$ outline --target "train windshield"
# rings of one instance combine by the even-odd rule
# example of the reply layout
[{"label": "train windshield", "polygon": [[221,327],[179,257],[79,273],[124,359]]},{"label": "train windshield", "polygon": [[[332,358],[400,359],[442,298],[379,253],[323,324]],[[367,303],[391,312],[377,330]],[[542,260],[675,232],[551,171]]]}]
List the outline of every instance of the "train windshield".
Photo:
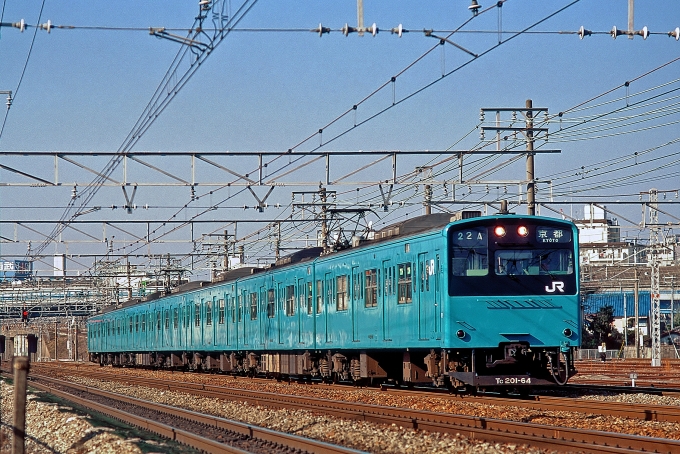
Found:
[{"label": "train windshield", "polygon": [[495,273],[498,275],[564,275],[573,273],[573,255],[571,250],[563,249],[534,249],[530,250],[522,249],[517,250],[496,250],[494,260]]},{"label": "train windshield", "polygon": [[449,292],[451,296],[496,296],[566,294],[575,295],[577,288],[575,266],[574,237],[569,227],[562,225],[535,226],[525,220],[510,220],[501,225],[472,226],[449,232]]}]

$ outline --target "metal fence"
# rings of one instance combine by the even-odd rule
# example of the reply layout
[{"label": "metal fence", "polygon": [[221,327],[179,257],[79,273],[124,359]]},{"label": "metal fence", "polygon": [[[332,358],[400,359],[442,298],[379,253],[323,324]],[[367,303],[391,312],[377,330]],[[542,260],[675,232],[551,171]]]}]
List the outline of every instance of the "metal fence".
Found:
[{"label": "metal fence", "polygon": [[[651,347],[644,347],[640,348],[639,357],[636,353],[635,347],[625,347],[620,350],[608,350],[604,353],[607,359],[642,358],[647,358],[651,360]],[[577,349],[575,360],[602,360],[602,352],[598,351],[598,349]],[[661,345],[661,359],[676,359],[680,358],[680,348],[673,345]]]}]

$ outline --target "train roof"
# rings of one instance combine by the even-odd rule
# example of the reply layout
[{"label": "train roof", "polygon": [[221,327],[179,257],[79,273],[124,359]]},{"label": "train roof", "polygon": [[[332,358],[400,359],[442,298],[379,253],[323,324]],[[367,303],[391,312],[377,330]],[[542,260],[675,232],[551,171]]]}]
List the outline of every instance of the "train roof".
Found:
[{"label": "train roof", "polygon": [[400,236],[405,236],[436,229],[443,227],[452,221],[452,215],[448,213],[434,213],[436,214],[424,215],[398,222],[385,227],[375,232],[373,241]]}]

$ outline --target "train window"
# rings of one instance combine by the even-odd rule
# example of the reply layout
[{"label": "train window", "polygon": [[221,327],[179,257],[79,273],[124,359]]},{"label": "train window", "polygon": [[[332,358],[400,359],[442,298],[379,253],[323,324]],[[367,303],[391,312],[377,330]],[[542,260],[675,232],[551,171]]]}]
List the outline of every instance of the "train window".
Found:
[{"label": "train window", "polygon": [[307,311],[308,315],[313,313],[313,286],[312,282],[308,282],[306,283],[307,293]]},{"label": "train window", "polygon": [[243,294],[239,294],[241,295],[238,295],[238,314],[237,312],[238,318],[238,322],[241,322],[243,314],[243,298],[244,298]]},{"label": "train window", "polygon": [[206,305],[206,323],[207,327],[212,325],[212,302],[207,300]]},{"label": "train window", "polygon": [[[360,288],[359,272],[353,272],[352,277],[352,294],[351,299],[355,300],[359,299],[361,293]],[[358,269],[356,267],[352,269],[354,270]]]},{"label": "train window", "polygon": [[573,266],[572,251],[568,249],[533,249],[529,250],[510,250],[496,251],[495,258],[495,270],[497,275],[528,275],[532,276],[541,275],[564,275],[573,273]]},{"label": "train window", "polygon": [[256,292],[252,292],[254,293],[250,293],[250,318],[251,320],[255,320],[257,319],[258,309],[258,296]]},{"label": "train window", "polygon": [[223,299],[219,299],[218,302],[218,324],[224,324],[225,322],[225,300]]},{"label": "train window", "polygon": [[133,318],[131,315],[129,318],[129,332],[132,333],[133,331]]},{"label": "train window", "polygon": [[405,304],[412,303],[412,289],[411,285],[412,279],[412,267],[411,263],[405,263],[401,264],[398,264],[398,304]]},{"label": "train window", "polygon": [[141,331],[144,332],[146,331],[146,320],[147,316],[145,312],[141,317]]},{"label": "train window", "polygon": [[408,243],[407,242],[404,246],[404,251],[405,253],[409,253],[410,251],[410,244]]},{"label": "train window", "polygon": [[275,315],[275,293],[274,289],[269,289],[267,293],[267,316],[272,319]]},{"label": "train window", "polygon": [[231,317],[232,323],[236,323],[236,302],[235,297],[231,297],[230,300],[230,307]]},{"label": "train window", "polygon": [[167,331],[170,327],[170,314],[168,310],[166,310],[165,313],[165,328]]},{"label": "train window", "polygon": [[317,306],[316,313],[318,314],[322,312],[323,304],[323,294],[324,296],[323,281],[321,280],[317,280],[316,283],[316,290]]},{"label": "train window", "polygon": [[295,311],[295,298],[294,285],[290,285],[285,287],[285,313],[288,317],[294,315]]},{"label": "train window", "polygon": [[135,317],[135,332],[139,332],[139,314],[136,314]]},{"label": "train window", "polygon": [[179,317],[178,308],[174,308],[173,311],[173,328],[176,329],[178,328],[179,324]]},{"label": "train window", "polygon": [[161,311],[157,311],[156,315],[157,317],[156,324],[156,328],[159,332],[161,329],[161,322],[162,316]]},{"label": "train window", "polygon": [[194,311],[195,325],[196,327],[200,326],[201,322],[201,309],[200,304],[196,303],[195,306]]},{"label": "train window", "polygon": [[373,269],[365,271],[365,307],[376,307],[377,305],[378,293],[377,295],[378,283],[378,277],[376,269]]},{"label": "train window", "polygon": [[299,279],[298,282],[297,290],[298,300],[298,310],[303,313],[306,303],[306,287],[305,282],[301,279]]},{"label": "train window", "polygon": [[348,303],[347,299],[348,295],[348,275],[336,276],[336,292],[337,296],[336,301],[336,310],[340,311],[344,311],[348,309]]},{"label": "train window", "polygon": [[452,232],[450,249],[451,253],[451,271],[453,276],[483,276],[488,275],[488,237],[486,228],[482,227],[476,227]]},{"label": "train window", "polygon": [[393,271],[392,267],[387,267],[389,268],[385,268],[384,279],[384,293],[386,296],[392,294],[393,278]]}]

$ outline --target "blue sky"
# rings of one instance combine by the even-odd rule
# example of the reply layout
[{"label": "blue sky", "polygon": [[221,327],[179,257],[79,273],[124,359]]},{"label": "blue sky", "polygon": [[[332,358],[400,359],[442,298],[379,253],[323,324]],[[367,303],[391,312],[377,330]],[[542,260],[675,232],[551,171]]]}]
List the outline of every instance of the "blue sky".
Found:
[{"label": "blue sky", "polygon": [[[138,143],[133,150],[188,151],[284,151],[301,142],[429,51],[438,41],[421,33],[423,29],[452,30],[471,18],[468,1],[364,1],[365,25],[375,22],[382,31],[375,37],[343,36],[338,30],[346,23],[356,25],[356,2],[282,1],[259,0],[236,28],[314,29],[320,22],[334,31],[321,37],[311,32],[234,32],[223,41]],[[364,102],[356,112],[359,121],[435,81],[433,85],[322,148],[326,150],[366,150],[465,149],[479,145],[479,132],[466,135],[478,125],[481,107],[523,107],[527,98],[556,115],[680,57],[680,42],[664,34],[680,26],[680,2],[636,1],[635,28],[656,32],[646,40],[596,34],[581,40],[574,34],[523,34],[497,47],[498,33],[458,33],[450,39],[481,57],[445,78],[440,76],[469,61],[471,56],[449,44],[436,48],[397,79],[396,84]],[[122,143],[154,92],[180,45],[153,37],[145,30],[116,31],[75,28],[38,31],[26,71],[0,138],[0,150],[115,151]],[[569,200],[567,190],[579,184],[557,173],[582,167],[584,175],[608,159],[628,156],[679,137],[678,114],[671,107],[663,107],[669,114],[653,122],[658,127],[630,134],[639,126],[620,128],[615,135],[594,132],[587,140],[571,141],[572,137],[547,145],[562,150],[562,154],[536,157],[537,177],[560,179],[562,200]],[[76,26],[189,28],[198,9],[197,2],[148,0],[144,2],[45,1],[41,22]],[[627,27],[627,1],[580,1],[531,30],[546,32],[576,32],[581,26],[598,33]],[[631,177],[628,185],[601,189],[597,178],[588,179],[581,195],[609,194],[617,201],[655,186],[663,190],[678,189],[678,177],[668,177],[680,167],[671,156],[679,146],[664,147],[656,155],[665,166],[650,165],[647,177],[632,177],[637,170],[623,167],[599,179]],[[496,32],[500,22],[504,31],[519,31],[569,5],[569,1],[510,0],[477,17],[462,30]],[[16,91],[35,29],[0,28],[0,90]],[[615,111],[638,93],[667,84],[670,90],[678,87],[678,61],[590,103],[614,101],[586,113]],[[5,2],[2,21],[37,23],[42,1]],[[517,180],[525,177],[522,161],[487,178]],[[4,190],[0,195],[4,208],[19,198],[35,199],[35,192]],[[45,195],[55,207],[66,206],[71,189]],[[351,126],[351,115],[324,132],[326,138]],[[412,31],[399,38],[388,31],[399,24]],[[652,106],[614,116],[641,115],[654,110]],[[299,146],[301,152],[315,147],[320,141],[317,137]],[[639,206],[621,209],[638,220]],[[49,176],[51,167],[31,169]],[[563,116],[563,127],[578,114]],[[280,201],[289,200],[289,192],[281,191]],[[550,123],[551,133],[559,130],[559,123]],[[673,102],[668,94],[662,97],[666,106]],[[157,201],[159,194],[149,195],[148,201]],[[93,162],[93,167],[107,164],[102,160]],[[3,171],[1,179],[16,177]],[[482,9],[494,5],[481,0]],[[98,204],[107,205],[106,194]],[[21,160],[11,162],[22,169]],[[231,0],[232,9],[241,3]]]}]

